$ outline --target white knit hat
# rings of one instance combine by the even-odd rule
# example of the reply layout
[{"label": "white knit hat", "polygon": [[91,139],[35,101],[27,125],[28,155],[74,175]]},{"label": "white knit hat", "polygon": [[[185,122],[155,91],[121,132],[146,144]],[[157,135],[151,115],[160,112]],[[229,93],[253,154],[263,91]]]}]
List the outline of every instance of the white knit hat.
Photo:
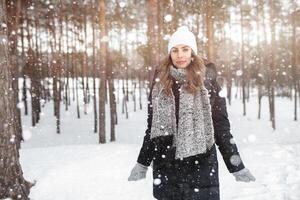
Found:
[{"label": "white knit hat", "polygon": [[190,31],[189,30],[187,26],[182,26],[178,28],[176,32],[173,33],[169,41],[168,46],[168,51],[169,55],[170,53],[171,48],[177,45],[182,44],[187,45],[190,47],[191,47],[195,54],[197,54],[197,45],[195,35]]}]

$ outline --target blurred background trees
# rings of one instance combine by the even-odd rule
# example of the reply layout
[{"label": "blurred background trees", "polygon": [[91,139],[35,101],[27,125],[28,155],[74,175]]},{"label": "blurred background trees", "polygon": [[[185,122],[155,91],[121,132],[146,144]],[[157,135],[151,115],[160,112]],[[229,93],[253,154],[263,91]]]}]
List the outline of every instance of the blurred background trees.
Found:
[{"label": "blurred background trees", "polygon": [[[227,91],[226,96],[230,105],[232,98],[240,98],[243,103],[242,114],[247,115],[247,104],[250,100],[250,91],[254,89],[257,93],[258,119],[261,117],[261,101],[264,97],[268,98],[271,127],[276,128],[275,96],[289,97],[293,102],[294,115],[291,119],[297,120],[297,109],[300,100],[299,73],[299,20],[300,1],[260,0],[255,1],[237,0],[218,1],[214,0],[195,1],[179,0],[147,0],[143,1],[129,0],[82,0],[78,1],[60,0],[53,1],[45,0],[6,0],[9,48],[12,76],[15,127],[19,140],[22,140],[21,114],[31,115],[33,127],[40,121],[42,107],[47,103],[53,104],[53,114],[56,119],[57,134],[62,133],[60,114],[64,110],[68,110],[71,103],[76,104],[77,118],[87,113],[87,105],[92,104],[94,117],[94,132],[99,134],[99,143],[105,143],[105,106],[109,101],[110,125],[111,129],[110,140],[115,141],[115,126],[118,121],[117,105],[122,106],[122,113],[129,117],[127,106],[130,99],[142,110],[142,90],[148,88],[155,67],[167,54],[167,45],[170,35],[181,25],[187,25],[197,36],[199,55],[215,63],[218,68],[218,80]],[[20,106],[24,106],[24,113],[20,113]]]}]

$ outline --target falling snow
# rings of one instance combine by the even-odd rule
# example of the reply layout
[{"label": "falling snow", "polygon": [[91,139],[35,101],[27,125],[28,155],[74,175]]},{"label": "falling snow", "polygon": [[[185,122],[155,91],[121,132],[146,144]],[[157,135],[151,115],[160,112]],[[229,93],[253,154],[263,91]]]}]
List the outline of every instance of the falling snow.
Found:
[{"label": "falling snow", "polygon": [[243,72],[242,70],[237,70],[236,73],[237,76],[242,76]]},{"label": "falling snow", "polygon": [[161,179],[157,178],[153,180],[153,184],[156,185],[160,185],[161,183]]},{"label": "falling snow", "polygon": [[164,19],[166,22],[171,22],[172,20],[172,15],[169,14],[165,16]]}]

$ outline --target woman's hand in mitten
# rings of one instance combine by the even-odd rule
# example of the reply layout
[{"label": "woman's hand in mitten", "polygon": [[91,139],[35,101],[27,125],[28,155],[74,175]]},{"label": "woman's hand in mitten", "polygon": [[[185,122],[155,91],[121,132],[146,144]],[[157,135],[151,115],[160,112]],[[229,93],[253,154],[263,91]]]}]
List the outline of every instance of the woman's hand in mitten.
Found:
[{"label": "woman's hand in mitten", "polygon": [[136,164],[132,170],[130,176],[128,177],[128,181],[135,181],[146,178],[146,174],[148,169],[148,167],[138,163],[136,163]]},{"label": "woman's hand in mitten", "polygon": [[234,175],[234,176],[236,180],[236,181],[245,182],[255,181],[255,178],[247,168],[245,168],[239,171],[231,173]]}]

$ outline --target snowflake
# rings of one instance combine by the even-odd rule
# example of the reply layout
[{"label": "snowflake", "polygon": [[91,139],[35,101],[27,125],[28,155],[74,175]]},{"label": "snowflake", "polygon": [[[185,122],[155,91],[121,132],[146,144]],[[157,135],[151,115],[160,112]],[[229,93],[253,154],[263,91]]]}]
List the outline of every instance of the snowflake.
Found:
[{"label": "snowflake", "polygon": [[127,5],[126,4],[124,1],[121,1],[119,4],[120,7],[123,8]]},{"label": "snowflake", "polygon": [[168,22],[172,21],[172,15],[169,14],[164,17],[164,18],[166,22]]},{"label": "snowflake", "polygon": [[243,72],[242,70],[237,70],[236,73],[237,76],[242,76]]},{"label": "snowflake", "polygon": [[155,184],[153,185],[157,185],[161,184],[161,179],[157,178],[155,179],[154,179],[153,183]]}]

